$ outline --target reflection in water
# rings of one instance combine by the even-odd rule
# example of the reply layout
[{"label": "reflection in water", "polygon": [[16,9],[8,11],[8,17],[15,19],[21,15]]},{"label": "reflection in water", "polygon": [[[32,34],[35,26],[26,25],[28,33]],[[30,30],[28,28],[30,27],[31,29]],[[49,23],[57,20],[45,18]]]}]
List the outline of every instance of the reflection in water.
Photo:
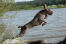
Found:
[{"label": "reflection in water", "polygon": [[[48,17],[46,21],[47,21],[47,24],[46,25],[42,27],[41,25],[39,26],[37,26],[28,31],[22,39],[29,40],[35,40],[39,39],[43,40],[46,39],[50,42],[58,42],[56,41],[60,40],[64,38],[64,36],[66,36],[65,32],[66,34],[66,16],[65,18],[66,15],[65,10],[66,12],[66,8],[61,8],[63,9],[52,9],[54,13],[53,14],[52,16]],[[12,37],[13,36],[17,34],[15,33],[19,33],[19,29],[16,27],[20,25],[23,25],[27,23],[31,20],[32,20],[35,15],[39,10],[25,10],[23,11],[17,11],[17,12],[16,16],[15,17],[15,18],[4,20],[2,21],[5,23],[10,23],[8,24],[7,25],[8,28],[6,29],[10,30],[8,32],[9,34],[10,32],[9,36],[12,36],[10,35],[11,34],[13,34]],[[4,17],[6,17],[8,15],[14,15],[16,12],[16,11],[12,11],[10,12],[6,12]],[[62,11],[63,10],[65,11]],[[8,38],[8,37],[7,36],[7,38]],[[16,26],[16,25],[17,25],[17,26]]]}]

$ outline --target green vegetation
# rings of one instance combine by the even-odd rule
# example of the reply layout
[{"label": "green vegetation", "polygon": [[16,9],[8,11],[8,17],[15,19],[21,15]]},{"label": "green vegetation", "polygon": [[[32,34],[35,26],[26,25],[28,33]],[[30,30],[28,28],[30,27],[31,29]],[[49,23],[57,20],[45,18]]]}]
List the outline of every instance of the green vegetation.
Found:
[{"label": "green vegetation", "polygon": [[2,40],[1,42],[0,40],[0,44],[3,44]]},{"label": "green vegetation", "polygon": [[[3,24],[0,24],[0,38],[2,34],[5,30],[6,26],[3,22]],[[0,40],[0,44],[3,44],[3,42],[4,41]]]},{"label": "green vegetation", "polygon": [[65,5],[61,4],[59,4],[58,3],[57,8],[66,8],[66,3]]},{"label": "green vegetation", "polygon": [[4,15],[2,14],[0,14],[0,17]]},{"label": "green vegetation", "polygon": [[[25,5],[27,6],[20,6],[18,10],[34,10],[39,9],[43,9],[43,6],[39,6],[35,7],[30,5]],[[58,4],[60,5],[48,5],[48,8],[66,8],[66,5]]]},{"label": "green vegetation", "polygon": [[[43,7],[42,6],[46,3],[47,4],[49,8],[66,8],[66,0],[36,0],[28,2],[16,2],[15,4],[14,0],[8,0],[5,2],[4,3],[5,0],[4,1],[0,0],[0,16],[3,16],[3,13],[7,11],[22,10],[24,10],[33,9],[31,10],[36,9],[43,9]],[[55,6],[52,6],[53,5]]]},{"label": "green vegetation", "polygon": [[3,16],[4,13],[8,11],[17,10],[18,8],[16,5],[16,3],[14,3],[14,0],[0,0],[0,17]]},{"label": "green vegetation", "polygon": [[[0,13],[7,11],[10,11],[18,9],[17,8],[17,7],[15,3],[11,4],[13,3],[6,3],[8,4],[4,3],[1,3],[0,6],[1,6],[0,9]],[[3,5],[3,6],[2,7],[2,5]]]},{"label": "green vegetation", "polygon": [[6,25],[4,24],[0,24],[0,35],[3,33],[6,27]]},{"label": "green vegetation", "polygon": [[[16,4],[19,8],[20,9],[26,9],[24,10],[29,9],[42,9],[43,7],[42,6],[46,3],[47,4],[49,8],[66,8],[66,0],[33,0],[35,1],[25,2],[16,2]],[[52,6],[53,5],[55,6]]]}]

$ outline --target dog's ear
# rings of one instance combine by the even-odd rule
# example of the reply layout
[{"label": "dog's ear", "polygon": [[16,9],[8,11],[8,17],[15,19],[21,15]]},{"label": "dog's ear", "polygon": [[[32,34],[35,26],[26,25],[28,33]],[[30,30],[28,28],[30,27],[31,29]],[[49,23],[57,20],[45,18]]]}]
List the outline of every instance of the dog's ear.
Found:
[{"label": "dog's ear", "polygon": [[44,7],[48,12],[49,9],[47,5],[45,4],[44,3]]}]

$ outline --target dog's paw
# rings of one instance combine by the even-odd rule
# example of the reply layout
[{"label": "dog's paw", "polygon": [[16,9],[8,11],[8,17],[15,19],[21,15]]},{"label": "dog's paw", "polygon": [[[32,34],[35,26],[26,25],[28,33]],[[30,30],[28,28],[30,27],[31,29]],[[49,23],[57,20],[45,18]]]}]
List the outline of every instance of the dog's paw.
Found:
[{"label": "dog's paw", "polygon": [[41,25],[43,26],[46,25],[47,22],[45,22]]}]

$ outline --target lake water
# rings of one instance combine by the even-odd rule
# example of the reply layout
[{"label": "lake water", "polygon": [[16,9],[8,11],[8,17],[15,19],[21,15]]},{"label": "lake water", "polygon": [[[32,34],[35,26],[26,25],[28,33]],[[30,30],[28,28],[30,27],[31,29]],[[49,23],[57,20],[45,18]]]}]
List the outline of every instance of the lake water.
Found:
[{"label": "lake water", "polygon": [[[47,40],[49,42],[57,42],[63,39],[66,35],[66,8],[62,8],[58,9],[50,9],[53,11],[53,15],[52,16],[48,16],[47,21],[46,19],[47,23],[45,26],[40,26],[42,25],[38,26],[37,26],[31,29],[27,32],[23,38],[25,40]],[[22,26],[32,20],[33,18],[37,13],[38,12],[41,10],[22,10],[18,11],[12,11],[6,12],[4,16],[2,17],[7,19],[4,19],[0,20],[0,23],[2,23],[6,24],[7,28],[12,30],[9,31],[14,30],[13,32],[14,34],[14,32],[17,33],[19,33],[17,31],[19,31],[19,29],[17,28],[20,24],[20,26]],[[9,18],[9,16],[15,16],[13,18]],[[11,25],[10,27],[8,26]],[[16,32],[16,28],[17,30]],[[15,28],[15,26],[16,26],[16,27]]]}]

